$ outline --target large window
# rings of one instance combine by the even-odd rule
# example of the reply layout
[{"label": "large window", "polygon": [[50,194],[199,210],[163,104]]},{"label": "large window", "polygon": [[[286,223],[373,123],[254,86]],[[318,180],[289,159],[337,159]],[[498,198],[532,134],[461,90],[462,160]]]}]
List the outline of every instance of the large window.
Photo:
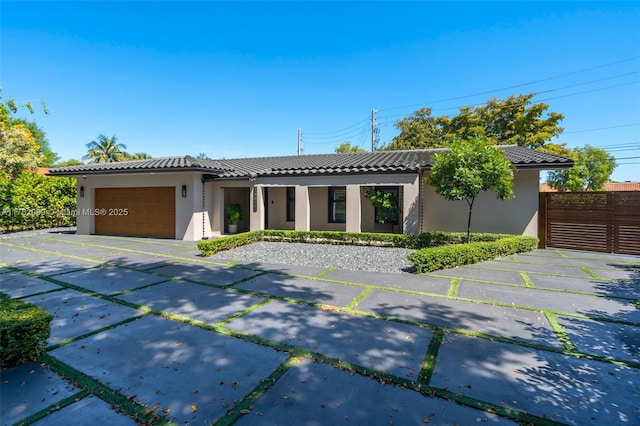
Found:
[{"label": "large window", "polygon": [[295,187],[286,187],[286,220],[289,222],[295,222]]},{"label": "large window", "polygon": [[375,209],[375,223],[398,225],[399,221],[400,208],[399,207],[399,187],[375,187],[374,189],[365,192],[367,198],[370,198]]},{"label": "large window", "polygon": [[329,223],[346,223],[346,187],[329,187],[328,197],[329,203]]}]

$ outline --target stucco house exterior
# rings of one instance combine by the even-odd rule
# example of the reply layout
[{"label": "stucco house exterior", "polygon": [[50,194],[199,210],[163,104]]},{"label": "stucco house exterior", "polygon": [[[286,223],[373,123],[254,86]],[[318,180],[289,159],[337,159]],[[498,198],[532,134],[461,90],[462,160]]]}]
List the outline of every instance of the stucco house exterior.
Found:
[{"label": "stucco house exterior", "polygon": [[[78,192],[77,230],[78,234],[97,234],[171,238],[193,241],[225,234],[228,228],[225,207],[238,202],[243,208],[244,216],[238,227],[239,231],[273,229],[416,233],[433,230],[465,231],[468,207],[465,202],[450,202],[440,196],[425,182],[438,149],[423,150],[375,152],[210,160],[198,159],[188,156],[64,167],[49,170],[51,176],[72,176],[77,178]],[[574,164],[570,159],[517,146],[499,146],[514,166],[514,200],[499,201],[493,193],[482,193],[474,205],[472,231],[537,235],[539,170],[569,168]],[[398,217],[380,224],[377,211],[365,194],[368,188],[392,193],[398,204]]]}]

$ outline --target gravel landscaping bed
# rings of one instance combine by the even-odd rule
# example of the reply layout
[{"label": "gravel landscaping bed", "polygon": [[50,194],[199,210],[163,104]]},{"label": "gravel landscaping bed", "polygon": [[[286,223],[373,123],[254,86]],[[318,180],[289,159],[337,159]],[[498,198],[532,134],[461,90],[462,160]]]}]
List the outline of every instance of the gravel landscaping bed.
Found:
[{"label": "gravel landscaping bed", "polygon": [[69,233],[76,233],[76,226],[72,227],[64,227],[50,228],[34,230],[29,230],[13,232],[0,232],[0,239],[8,239],[26,237],[40,235],[52,234]]},{"label": "gravel landscaping bed", "polygon": [[411,272],[412,264],[406,257],[416,250],[401,248],[379,247],[364,247],[360,246],[270,242],[258,242],[252,244],[221,252],[208,259],[224,261],[231,259],[243,262],[250,262],[310,266],[373,272],[406,274]]}]

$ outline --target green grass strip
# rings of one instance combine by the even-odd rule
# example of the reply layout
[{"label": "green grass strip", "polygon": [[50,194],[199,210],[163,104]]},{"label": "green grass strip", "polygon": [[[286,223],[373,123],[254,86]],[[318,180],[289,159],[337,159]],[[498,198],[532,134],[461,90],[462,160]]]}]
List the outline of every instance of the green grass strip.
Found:
[{"label": "green grass strip", "polygon": [[587,267],[583,266],[579,266],[579,269],[583,271],[593,278],[598,279],[602,279],[599,275],[593,272]]},{"label": "green grass strip", "polygon": [[451,279],[451,283],[447,296],[450,297],[456,297],[457,291],[459,284],[460,278],[453,278]]},{"label": "green grass strip", "polygon": [[291,357],[286,360],[275,369],[268,377],[261,381],[257,387],[238,403],[222,417],[215,422],[215,426],[227,426],[231,425],[239,418],[244,415],[248,415],[261,416],[261,413],[256,412],[252,413],[253,405],[292,367],[300,362],[305,358],[299,357]]},{"label": "green grass strip", "polygon": [[357,309],[357,307],[361,301],[369,295],[373,290],[372,288],[366,288],[358,295],[348,304],[346,306],[344,309],[345,311],[349,312],[354,309]]},{"label": "green grass strip", "polygon": [[39,357],[38,361],[55,372],[57,374],[75,383],[106,402],[119,411],[136,420],[137,422],[152,425],[175,425],[166,419],[157,414],[132,398],[129,398],[66,364],[49,355],[46,354]]},{"label": "green grass strip", "polygon": [[520,275],[526,286],[527,287],[532,288],[536,288],[535,284],[534,284],[525,272],[519,272]]},{"label": "green grass strip", "polygon": [[543,311],[552,329],[557,336],[559,341],[561,342],[565,350],[566,351],[577,352],[577,349],[570,337],[564,328],[559,322],[556,315],[551,312],[547,311]]},{"label": "green grass strip", "polygon": [[330,268],[329,268],[316,275],[315,274],[315,278],[322,278],[329,274],[330,273],[336,270],[337,269],[332,267]]},{"label": "green grass strip", "polygon": [[417,382],[424,386],[429,386],[430,381],[434,373],[435,365],[440,347],[442,343],[445,333],[443,329],[439,328],[434,330],[426,355],[423,362],[420,374]]},{"label": "green grass strip", "polygon": [[54,404],[27,417],[14,424],[13,426],[25,426],[30,425],[34,423],[52,413],[59,410],[64,408],[80,400],[91,394],[87,389],[84,389],[72,395],[59,401]]}]

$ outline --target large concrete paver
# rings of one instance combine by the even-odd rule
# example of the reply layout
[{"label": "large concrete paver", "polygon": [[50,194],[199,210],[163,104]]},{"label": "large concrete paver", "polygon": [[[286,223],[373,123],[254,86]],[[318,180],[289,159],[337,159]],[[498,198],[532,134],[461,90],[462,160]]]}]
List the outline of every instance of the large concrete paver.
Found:
[{"label": "large concrete paver", "polygon": [[451,287],[451,278],[440,278],[423,276],[406,274],[390,274],[343,270],[335,270],[323,276],[323,278],[340,281],[387,287],[406,290],[439,294],[446,295]]},{"label": "large concrete paver", "polygon": [[141,311],[112,302],[91,296],[85,293],[69,289],[32,296],[24,299],[24,301],[32,303],[52,314],[54,318],[50,324],[51,332],[48,342],[49,345],[57,344],[67,339],[74,338],[133,317],[141,315]]},{"label": "large concrete paver", "polygon": [[47,416],[32,424],[36,426],[58,425],[71,426],[94,426],[98,423],[99,424],[111,426],[134,426],[139,424],[135,420],[113,411],[107,403],[94,396],[86,397]]},{"label": "large concrete paver", "polygon": [[236,285],[233,287],[245,290],[258,292],[281,297],[287,297],[309,302],[339,306],[345,306],[363,291],[363,287],[345,285],[327,282],[320,280],[314,280],[287,275],[271,273],[267,273],[256,277]]},{"label": "large concrete paver", "polygon": [[36,260],[44,258],[49,255],[46,253],[38,252],[0,244],[0,263],[8,264],[12,264],[29,260]]},{"label": "large concrete paver", "polygon": [[50,255],[45,257],[12,264],[11,266],[24,271],[45,276],[56,276],[60,274],[72,271],[95,268],[100,264],[97,262],[87,261],[73,258],[54,256],[56,255]]},{"label": "large concrete paver", "polygon": [[181,424],[209,424],[220,417],[274,371],[288,357],[284,353],[198,328],[157,317],[147,317],[97,334],[51,351],[52,356],[131,398],[134,398],[149,407],[154,407],[158,403],[155,412]]},{"label": "large concrete paver", "polygon": [[526,275],[536,287],[549,288],[581,292],[592,293],[605,296],[613,296],[625,298],[640,298],[640,284],[636,284],[623,281],[607,281],[597,280],[593,278],[559,277],[530,273]]},{"label": "large concrete paver", "polygon": [[204,285],[181,281],[171,281],[166,283],[158,284],[117,297],[133,303],[176,314],[186,316],[190,318],[210,323],[215,323],[244,310],[266,299],[261,297],[229,291]]},{"label": "large concrete paver", "polygon": [[159,255],[137,253],[119,252],[118,253],[104,257],[102,261],[133,269],[148,270],[161,267],[174,265],[178,261],[174,259],[169,259]]},{"label": "large concrete paver", "polygon": [[561,294],[557,292],[530,288],[519,288],[507,286],[481,284],[468,281],[460,281],[458,291],[458,295],[462,297],[471,298],[491,302],[496,302],[537,308],[585,315],[640,323],[640,310],[628,301],[580,294]]},{"label": "large concrete paver", "polygon": [[357,309],[390,317],[396,317],[433,325],[465,330],[521,340],[557,347],[561,346],[544,315],[540,312],[481,304],[465,301],[376,290],[372,292],[359,303]]},{"label": "large concrete paver", "polygon": [[73,384],[35,362],[30,362],[16,367],[0,371],[0,426],[11,425],[48,407],[80,391]]},{"label": "large concrete paver", "polygon": [[13,298],[17,298],[53,290],[61,289],[63,287],[45,280],[17,272],[9,272],[4,274],[0,275],[0,292],[4,293]]},{"label": "large concrete paver", "polygon": [[413,425],[428,424],[433,425],[518,424],[509,420],[442,399],[429,397],[405,388],[383,384],[373,379],[351,374],[324,364],[319,364],[306,360],[289,369],[265,395],[255,403],[250,413],[240,418],[235,424],[240,425],[374,425]]},{"label": "large concrete paver", "polygon": [[314,307],[278,301],[273,301],[227,324],[227,328],[320,353],[366,367],[413,380],[417,379],[432,335],[431,330],[413,325],[393,323],[372,318],[352,316],[343,313],[328,311]]},{"label": "large concrete paver", "polygon": [[429,274],[429,275],[433,276],[455,278],[466,278],[478,280],[524,286],[525,283],[520,274],[516,271],[508,271],[488,269],[483,269],[467,267],[461,267],[444,270],[436,271]]},{"label": "large concrete paver", "polygon": [[71,284],[93,291],[104,294],[114,294],[167,280],[167,278],[132,270],[110,266],[87,270],[79,271],[56,275],[56,279]]},{"label": "large concrete paver", "polygon": [[431,385],[506,407],[515,408],[556,421],[574,425],[636,424],[640,418],[640,370],[604,362],[582,359],[546,351],[541,351],[483,339],[459,335],[448,334],[443,341],[439,352]]},{"label": "large concrete paver", "polygon": [[528,264],[502,261],[498,260],[494,260],[490,261],[485,261],[477,264],[464,267],[464,269],[470,269],[511,270],[523,272],[531,272],[551,274],[568,276],[589,277],[590,275],[579,267],[575,266],[571,266],[550,264]]},{"label": "large concrete paver", "polygon": [[221,286],[225,286],[261,273],[253,270],[226,267],[199,263],[195,264],[179,264],[155,268],[154,272],[188,279],[201,282]]},{"label": "large concrete paver", "polygon": [[627,361],[635,362],[640,364],[640,325],[636,326],[590,320],[586,319],[560,316],[558,320],[563,327],[578,350],[582,352],[597,355],[611,357]]}]

